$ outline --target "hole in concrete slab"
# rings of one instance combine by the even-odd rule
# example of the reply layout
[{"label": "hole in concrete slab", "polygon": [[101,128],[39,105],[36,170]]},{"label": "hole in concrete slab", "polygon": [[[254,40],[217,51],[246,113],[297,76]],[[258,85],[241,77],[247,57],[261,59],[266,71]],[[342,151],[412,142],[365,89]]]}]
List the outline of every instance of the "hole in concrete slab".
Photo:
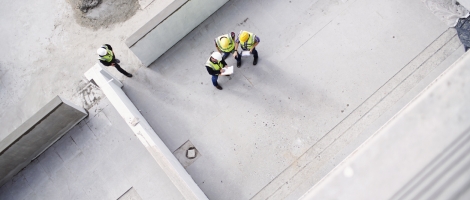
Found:
[{"label": "hole in concrete slab", "polygon": [[196,151],[195,147],[190,147],[186,152],[186,157],[189,159],[194,159],[196,156]]},{"label": "hole in concrete slab", "polygon": [[173,153],[175,156],[183,166],[185,168],[186,168],[196,161],[198,158],[202,156],[201,154],[193,144],[188,140],[186,142],[173,152]]}]

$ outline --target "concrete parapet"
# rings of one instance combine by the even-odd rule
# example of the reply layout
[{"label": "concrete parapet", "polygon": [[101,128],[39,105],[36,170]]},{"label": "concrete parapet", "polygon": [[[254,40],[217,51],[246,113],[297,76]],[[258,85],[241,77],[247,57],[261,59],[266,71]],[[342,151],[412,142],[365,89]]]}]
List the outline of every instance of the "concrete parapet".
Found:
[{"label": "concrete parapet", "polygon": [[141,61],[143,65],[148,66],[157,59],[180,40],[211,15],[227,2],[228,0],[176,0],[153,18],[136,32],[127,39],[125,43]]},{"label": "concrete parapet", "polygon": [[37,157],[62,136],[88,115],[84,109],[72,104],[58,96],[42,108],[35,114],[2,140],[0,142],[0,186],[6,182],[30,163],[30,161]]}]

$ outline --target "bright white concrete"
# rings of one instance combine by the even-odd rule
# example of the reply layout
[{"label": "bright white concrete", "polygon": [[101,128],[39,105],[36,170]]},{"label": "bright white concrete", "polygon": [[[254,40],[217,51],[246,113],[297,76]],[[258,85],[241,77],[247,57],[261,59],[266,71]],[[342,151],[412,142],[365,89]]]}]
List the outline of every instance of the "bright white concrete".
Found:
[{"label": "bright white concrete", "polygon": [[229,0],[176,0],[156,16],[157,20],[152,19],[144,26],[131,36],[132,41],[125,41],[131,50],[140,60],[144,66],[148,66],[162,55],[195,28],[227,2]]},{"label": "bright white concrete", "polygon": [[301,199],[428,199],[466,199],[470,197],[468,186],[469,179],[468,168],[470,158],[468,154],[470,134],[470,102],[469,82],[470,70],[468,66],[470,62],[470,54],[466,53],[441,75],[370,138],[342,162],[306,194]]},{"label": "bright white concrete", "polygon": [[115,79],[109,74],[101,64],[97,63],[86,73],[86,75],[90,82],[92,79],[100,88],[114,107],[118,112],[122,118],[131,129],[144,146],[178,189],[185,198],[186,199],[198,199],[203,200],[207,198],[191,177],[163,142],[157,135],[127,96],[121,89],[122,84],[119,81],[117,85]]}]

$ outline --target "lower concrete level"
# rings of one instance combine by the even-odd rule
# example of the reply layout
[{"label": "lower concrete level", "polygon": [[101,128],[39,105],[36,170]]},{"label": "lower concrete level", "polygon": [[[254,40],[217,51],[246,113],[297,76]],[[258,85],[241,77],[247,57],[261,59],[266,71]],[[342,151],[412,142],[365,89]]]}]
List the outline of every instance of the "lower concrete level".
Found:
[{"label": "lower concrete level", "polygon": [[126,124],[122,122],[122,118],[105,98],[100,103],[90,110],[90,116],[81,122],[65,135],[56,143],[19,173],[9,182],[0,188],[0,199],[4,200],[13,199],[26,199],[30,200],[51,199],[117,199],[132,188],[142,199],[153,199],[160,196],[170,199],[183,199],[179,192],[156,162]]},{"label": "lower concrete level", "polygon": [[[297,199],[364,140],[388,120],[398,110],[464,52],[453,29],[449,29],[418,0],[388,0],[380,1],[367,0],[341,1],[319,0],[307,1],[231,0],[195,29],[148,68],[135,67],[136,59],[124,46],[125,33],[132,33],[129,29],[135,28],[150,11],[157,1],[140,11],[127,22],[98,30],[78,29],[71,18],[64,18],[66,23],[50,36],[55,46],[66,45],[68,54],[78,54],[85,59],[75,59],[71,68],[82,73],[96,62],[94,47],[100,43],[116,44],[116,52],[125,68],[134,74],[133,78],[124,80],[124,90],[169,149],[173,152],[189,140],[197,149],[201,156],[185,169],[210,199]],[[256,33],[262,39],[258,49],[260,57],[258,65],[252,66],[252,57],[244,57],[242,67],[236,69],[231,78],[219,77],[219,83],[225,88],[222,92],[213,87],[204,65],[214,47],[213,40],[216,36],[243,29]],[[98,185],[112,185],[117,191],[106,189],[87,190],[87,197],[98,198],[104,197],[115,198],[133,186],[143,199],[162,198],[166,196],[154,190],[165,177],[158,173],[158,165],[147,163],[138,176],[124,175],[117,181],[107,181],[108,171],[96,171]],[[41,163],[41,158],[24,170],[10,183],[1,188],[1,195],[7,195],[8,199],[22,199],[27,195],[35,195],[39,198],[60,199],[65,188],[63,182],[48,185],[28,180],[28,170]],[[94,168],[130,171],[141,166],[135,162],[119,161],[128,152],[139,151],[136,138],[111,120],[118,115],[108,107],[111,124],[99,118],[92,118],[87,123],[104,125],[102,134],[111,138],[99,140],[104,143],[113,141],[113,136],[127,138],[135,143],[126,147],[112,157],[127,166],[119,168],[105,156],[83,165],[94,164]],[[51,77],[39,70],[30,75],[31,83],[44,82],[45,92],[36,86],[27,87],[30,95],[46,96],[54,90],[66,93],[73,98],[73,91],[62,91],[48,79],[60,79],[61,85],[71,85],[78,80],[60,74],[68,74],[61,65],[47,64]],[[80,154],[61,155],[73,142],[66,136],[44,156],[55,154],[70,160]],[[10,92],[11,76],[24,73],[11,68],[7,81],[2,78],[2,83]],[[55,53],[48,53],[36,64],[54,63]],[[70,191],[82,191],[90,186],[85,182],[73,182],[83,184]],[[146,153],[131,154],[132,159],[145,159]],[[71,50],[71,45],[85,46],[77,52]],[[94,149],[92,156],[111,150]],[[25,91],[19,94],[11,94],[17,99],[23,99]],[[85,173],[87,180],[95,180],[93,173]],[[235,64],[234,58],[227,58],[229,65]],[[60,173],[69,168],[58,167]],[[54,47],[51,52],[63,53]],[[22,102],[32,102],[29,97]],[[87,131],[81,123],[81,131]]]}]

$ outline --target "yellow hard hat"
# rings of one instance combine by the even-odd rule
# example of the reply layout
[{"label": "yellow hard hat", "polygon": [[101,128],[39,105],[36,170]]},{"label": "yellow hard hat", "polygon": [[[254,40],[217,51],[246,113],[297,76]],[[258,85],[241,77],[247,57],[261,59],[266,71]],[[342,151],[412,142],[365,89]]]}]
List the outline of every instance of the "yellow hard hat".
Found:
[{"label": "yellow hard hat", "polygon": [[221,47],[225,49],[226,48],[229,46],[229,40],[228,39],[224,37],[224,39],[223,37],[220,41]]},{"label": "yellow hard hat", "polygon": [[245,31],[243,31],[240,35],[239,41],[240,40],[242,42],[246,42],[247,41],[249,37],[249,33]]}]

